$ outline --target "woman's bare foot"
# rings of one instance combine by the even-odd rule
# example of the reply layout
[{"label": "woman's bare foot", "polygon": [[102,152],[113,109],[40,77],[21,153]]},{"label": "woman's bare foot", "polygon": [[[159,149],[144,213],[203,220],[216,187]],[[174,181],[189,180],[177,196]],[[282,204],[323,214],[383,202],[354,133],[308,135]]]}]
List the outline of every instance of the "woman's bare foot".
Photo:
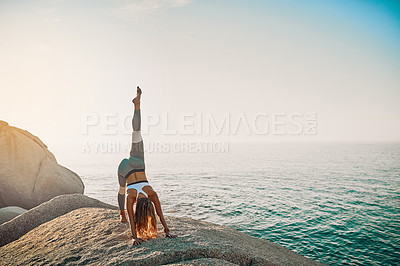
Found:
[{"label": "woman's bare foot", "polygon": [[128,221],[126,217],[127,216],[121,216],[120,222],[123,223],[128,223]]},{"label": "woman's bare foot", "polygon": [[140,103],[140,102],[142,91],[139,87],[138,85],[137,90],[137,94],[136,96],[132,101],[135,105],[139,105]]},{"label": "woman's bare foot", "polygon": [[128,221],[125,214],[125,211],[120,211],[120,218],[121,216],[120,222],[123,223],[127,223]]}]

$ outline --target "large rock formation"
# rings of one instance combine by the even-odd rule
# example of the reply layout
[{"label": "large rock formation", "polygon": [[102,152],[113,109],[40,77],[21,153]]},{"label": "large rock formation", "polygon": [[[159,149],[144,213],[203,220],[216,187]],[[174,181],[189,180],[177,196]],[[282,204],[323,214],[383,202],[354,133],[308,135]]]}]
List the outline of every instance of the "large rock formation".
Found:
[{"label": "large rock formation", "polygon": [[27,209],[34,207],[59,195],[77,193],[83,193],[84,189],[84,184],[78,175],[70,170],[58,164],[53,154],[48,150],[46,145],[37,137],[24,130],[10,126],[5,121],[0,121],[0,207],[13,206],[18,206]]},{"label": "large rock formation", "polygon": [[[226,227],[187,218],[165,217],[172,232],[179,235],[177,239],[166,239],[160,224],[159,229],[160,238],[147,241],[139,246],[132,246],[130,236],[129,225],[119,223],[118,211],[100,208],[80,208],[42,224],[11,243],[0,247],[0,265],[41,265],[45,264],[58,265],[72,264],[81,265],[322,265],[285,248],[266,240],[256,238]],[[65,206],[74,201],[79,201],[79,198],[59,197],[57,201],[50,201],[45,209],[39,212],[30,211],[3,225],[16,223],[18,218],[31,213],[26,222],[34,221],[50,209],[57,210],[60,205]],[[7,230],[15,230],[22,225],[17,223],[13,228],[7,228]]]}]

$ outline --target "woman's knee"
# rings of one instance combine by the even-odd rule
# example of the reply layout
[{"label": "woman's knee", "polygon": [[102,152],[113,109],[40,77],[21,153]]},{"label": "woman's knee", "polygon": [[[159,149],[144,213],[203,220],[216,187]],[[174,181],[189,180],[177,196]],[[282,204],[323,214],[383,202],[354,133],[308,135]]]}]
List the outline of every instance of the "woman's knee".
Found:
[{"label": "woman's knee", "polygon": [[143,140],[141,135],[141,131],[139,130],[137,131],[133,131],[132,134],[132,143],[138,143],[142,141]]},{"label": "woman's knee", "polygon": [[124,195],[125,195],[126,187],[121,187],[120,185],[119,190],[119,194]]}]

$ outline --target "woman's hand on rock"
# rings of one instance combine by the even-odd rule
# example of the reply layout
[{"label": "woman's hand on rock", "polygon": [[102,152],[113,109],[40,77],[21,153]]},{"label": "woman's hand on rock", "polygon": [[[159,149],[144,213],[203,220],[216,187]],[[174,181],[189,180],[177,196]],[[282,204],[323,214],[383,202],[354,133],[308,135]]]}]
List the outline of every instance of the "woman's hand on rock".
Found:
[{"label": "woman's hand on rock", "polygon": [[132,245],[134,246],[137,245],[140,245],[144,240],[140,238],[135,238],[134,236],[133,241]]},{"label": "woman's hand on rock", "polygon": [[166,238],[176,238],[177,236],[178,235],[174,235],[170,234],[169,228],[165,228],[164,231],[166,235]]},{"label": "woman's hand on rock", "polygon": [[175,238],[178,236],[176,235],[171,234],[169,233],[170,232],[166,233],[166,238]]}]

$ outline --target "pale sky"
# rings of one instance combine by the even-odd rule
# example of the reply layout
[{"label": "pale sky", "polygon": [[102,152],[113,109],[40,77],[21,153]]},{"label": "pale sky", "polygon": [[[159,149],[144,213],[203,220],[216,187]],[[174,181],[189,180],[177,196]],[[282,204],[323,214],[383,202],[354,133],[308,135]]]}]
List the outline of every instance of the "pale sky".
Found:
[{"label": "pale sky", "polygon": [[[235,121],[243,113],[251,121],[256,114],[294,113],[303,114],[310,112],[317,113],[317,134],[296,136],[246,133],[244,129],[235,134],[175,136],[189,139],[210,138],[252,141],[305,141],[400,141],[400,5],[393,1],[370,1],[340,0],[314,1],[259,1],[151,0],[136,1],[126,0],[34,0],[30,1],[0,0],[0,119],[38,135],[46,143],[57,141],[79,141],[91,139],[127,138],[118,131],[116,135],[104,136],[99,126],[90,130],[88,135],[82,135],[83,119],[89,114],[96,114],[101,119],[108,115],[117,114],[117,123],[132,114],[131,100],[138,84],[143,88],[143,115],[168,113],[172,121],[188,113],[207,113],[219,118],[228,112]],[[161,128],[154,128],[147,137],[154,140],[165,138]]]}]

